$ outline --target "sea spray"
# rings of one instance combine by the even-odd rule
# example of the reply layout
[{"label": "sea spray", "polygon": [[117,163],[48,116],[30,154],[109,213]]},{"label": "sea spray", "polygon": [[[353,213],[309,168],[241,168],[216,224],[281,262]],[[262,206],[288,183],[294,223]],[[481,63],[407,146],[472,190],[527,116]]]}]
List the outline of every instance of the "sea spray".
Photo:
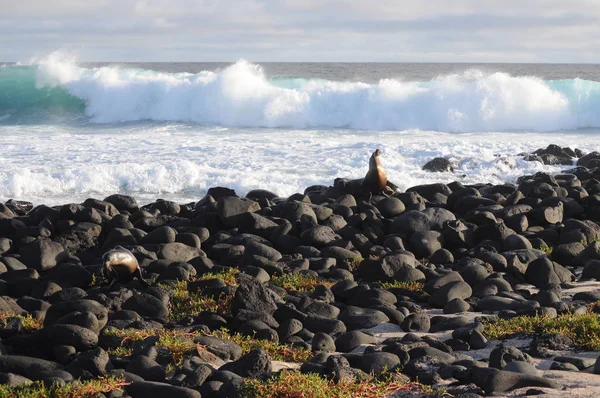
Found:
[{"label": "sea spray", "polygon": [[[0,202],[13,198],[48,204],[79,203],[90,197],[101,199],[116,192],[133,195],[144,204],[160,198],[186,203],[199,200],[210,187],[223,186],[235,189],[240,196],[253,189],[264,188],[286,197],[313,185],[331,185],[336,177],[361,178],[367,173],[369,157],[374,149],[382,148],[382,160],[389,179],[404,190],[418,184],[459,181],[465,184],[514,182],[518,176],[542,171],[556,173],[569,168],[565,166],[545,166],[538,162],[526,162],[517,154],[548,146],[549,142],[589,151],[600,150],[600,141],[595,134],[584,132],[558,133],[506,133],[486,134],[425,132],[416,130],[379,132],[340,130],[301,130],[245,128],[209,128],[193,124],[180,124],[146,122],[121,125],[58,126],[54,125],[19,126],[0,125]],[[426,162],[437,156],[451,157],[457,163],[454,173],[430,173],[420,169]]]}]

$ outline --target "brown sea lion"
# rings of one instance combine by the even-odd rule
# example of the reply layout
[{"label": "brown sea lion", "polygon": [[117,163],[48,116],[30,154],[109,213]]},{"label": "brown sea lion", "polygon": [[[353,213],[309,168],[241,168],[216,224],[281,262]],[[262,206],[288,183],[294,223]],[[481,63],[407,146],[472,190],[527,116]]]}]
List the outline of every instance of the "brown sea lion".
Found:
[{"label": "brown sea lion", "polygon": [[131,281],[135,276],[145,287],[150,285],[143,279],[141,269],[135,256],[128,250],[120,246],[116,246],[115,248],[105,253],[102,258],[102,266],[101,273],[104,278],[111,281],[109,288],[111,287],[114,282],[127,283]]},{"label": "brown sea lion", "polygon": [[382,166],[380,158],[381,150],[377,148],[370,158],[369,163],[369,169],[361,184],[363,192],[374,195],[381,194],[386,187],[387,183],[387,176]]},{"label": "brown sea lion", "polygon": [[334,187],[338,188],[344,194],[348,193],[357,196],[369,195],[369,199],[373,195],[378,195],[382,194],[386,196],[399,192],[398,186],[387,180],[387,176],[382,166],[380,158],[381,150],[377,149],[370,158],[369,163],[369,169],[364,178],[351,180],[343,178],[336,178],[334,181]]}]

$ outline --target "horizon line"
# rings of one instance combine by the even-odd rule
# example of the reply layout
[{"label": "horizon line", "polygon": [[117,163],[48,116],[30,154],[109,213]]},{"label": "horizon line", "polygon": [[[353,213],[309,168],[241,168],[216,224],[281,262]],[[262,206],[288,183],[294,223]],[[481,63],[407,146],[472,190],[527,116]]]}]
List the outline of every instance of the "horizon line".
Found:
[{"label": "horizon line", "polygon": [[[500,64],[523,65],[596,65],[600,66],[600,62],[523,62],[505,61],[501,62],[479,61],[253,61],[242,58],[232,61],[216,61],[212,60],[208,61],[143,61],[137,60],[125,61],[121,60],[115,61],[83,60],[78,60],[75,62],[84,64],[95,63],[118,63],[129,64],[133,63],[160,64],[178,63],[185,64],[211,63],[218,64],[232,64],[242,60],[246,60],[251,63],[256,64],[266,63],[273,64],[299,64],[303,63],[310,64],[481,64],[488,65]],[[14,64],[21,63],[24,61],[8,61],[0,60],[0,64]]]}]

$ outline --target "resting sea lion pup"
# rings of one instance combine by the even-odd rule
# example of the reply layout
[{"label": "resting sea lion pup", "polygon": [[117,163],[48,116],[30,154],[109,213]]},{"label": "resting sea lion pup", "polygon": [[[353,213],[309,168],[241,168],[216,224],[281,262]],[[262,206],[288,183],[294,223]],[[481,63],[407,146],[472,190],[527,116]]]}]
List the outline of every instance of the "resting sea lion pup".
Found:
[{"label": "resting sea lion pup", "polygon": [[149,284],[143,279],[141,269],[135,256],[128,250],[120,246],[116,246],[115,248],[105,253],[102,259],[102,268],[101,272],[104,277],[111,280],[110,287],[115,282],[128,283],[136,276],[146,288]]}]

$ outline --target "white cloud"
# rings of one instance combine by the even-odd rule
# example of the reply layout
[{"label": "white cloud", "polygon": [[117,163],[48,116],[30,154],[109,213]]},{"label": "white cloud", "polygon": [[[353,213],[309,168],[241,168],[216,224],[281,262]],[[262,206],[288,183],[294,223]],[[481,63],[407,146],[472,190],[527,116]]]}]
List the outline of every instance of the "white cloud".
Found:
[{"label": "white cloud", "polygon": [[212,60],[232,61],[242,56],[255,61],[457,61],[600,62],[600,46],[595,39],[600,33],[600,3],[596,0],[507,0],[503,1],[459,0],[380,0],[368,2],[364,0],[63,0],[32,0],[26,1],[0,0],[0,60],[22,60],[58,49],[76,51],[83,60],[195,61]]}]

